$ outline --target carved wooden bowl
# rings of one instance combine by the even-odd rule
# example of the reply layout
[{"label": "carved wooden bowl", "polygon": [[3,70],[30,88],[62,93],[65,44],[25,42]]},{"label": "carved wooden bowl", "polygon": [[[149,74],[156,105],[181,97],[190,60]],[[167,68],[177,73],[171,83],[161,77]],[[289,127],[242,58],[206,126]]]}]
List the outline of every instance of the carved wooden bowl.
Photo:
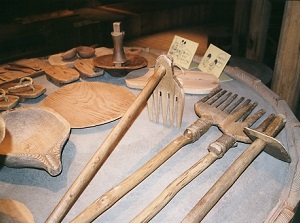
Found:
[{"label": "carved wooden bowl", "polygon": [[26,107],[21,107],[1,113],[6,125],[6,130],[4,139],[0,144],[0,162],[9,167],[28,167],[42,169],[46,170],[52,176],[58,175],[61,171],[61,151],[70,133],[70,124],[61,116],[52,109],[44,107],[39,107],[30,106]]}]

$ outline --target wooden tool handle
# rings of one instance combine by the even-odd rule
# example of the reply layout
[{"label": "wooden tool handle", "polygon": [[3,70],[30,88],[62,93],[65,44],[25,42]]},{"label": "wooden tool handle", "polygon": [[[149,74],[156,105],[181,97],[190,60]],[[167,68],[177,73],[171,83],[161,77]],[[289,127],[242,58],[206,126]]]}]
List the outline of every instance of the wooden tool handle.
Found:
[{"label": "wooden tool handle", "polygon": [[100,197],[94,202],[90,205],[73,220],[72,223],[77,223],[91,222],[101,214],[116,203],[120,199],[131,190],[141,182],[145,179],[174,154],[180,149],[187,144],[191,143],[199,139],[202,135],[206,133],[212,125],[212,123],[208,121],[202,119],[198,119],[191,125],[186,129],[183,135],[178,137],[169,144],[161,151],[145,164],[131,175],[124,180],[119,184],[104,194]]},{"label": "wooden tool handle", "polygon": [[[233,184],[248,166],[255,158],[264,148],[267,143],[260,139],[256,139],[233,163],[214,185],[211,188],[182,221],[184,223],[191,223],[200,222],[211,209],[225,193]],[[276,136],[285,125],[285,120],[283,116],[279,115],[273,121],[267,128],[264,133],[272,137]]]},{"label": "wooden tool handle", "polygon": [[112,130],[79,175],[57,205],[46,221],[47,223],[51,222],[55,223],[63,221],[62,220],[74,204],[84,190],[93,178],[114,149],[133,122],[139,112],[141,107],[145,105],[146,102],[153,90],[164,76],[166,71],[165,67],[160,66],[152,76],[147,84],[143,90],[139,94],[134,102],[123,116]]},{"label": "wooden tool handle", "polygon": [[211,152],[201,159],[190,168],[183,173],[178,177],[171,183],[141,212],[129,223],[136,223],[147,222],[153,218],[175,195],[185,186],[194,179],[200,174],[208,167],[218,158],[214,153]]}]

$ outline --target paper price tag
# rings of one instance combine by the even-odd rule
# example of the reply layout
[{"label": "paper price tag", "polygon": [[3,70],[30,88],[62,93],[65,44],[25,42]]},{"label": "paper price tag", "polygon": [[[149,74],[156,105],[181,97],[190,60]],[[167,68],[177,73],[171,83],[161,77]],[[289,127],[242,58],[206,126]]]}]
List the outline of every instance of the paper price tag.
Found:
[{"label": "paper price tag", "polygon": [[212,74],[218,78],[221,74],[223,70],[231,56],[231,55],[215,46],[212,44],[210,44],[201,61],[198,67],[202,72],[208,73]]},{"label": "paper price tag", "polygon": [[173,63],[177,65],[186,69],[189,69],[191,63],[195,54],[199,44],[195,42],[189,40],[176,35],[175,35],[171,45],[169,49],[168,54],[172,55],[173,59]]}]

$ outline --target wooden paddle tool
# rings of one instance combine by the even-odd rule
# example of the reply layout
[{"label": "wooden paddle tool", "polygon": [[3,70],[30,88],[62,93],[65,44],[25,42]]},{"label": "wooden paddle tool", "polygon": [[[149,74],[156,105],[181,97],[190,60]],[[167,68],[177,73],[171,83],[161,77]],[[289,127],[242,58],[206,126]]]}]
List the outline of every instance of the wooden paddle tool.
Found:
[{"label": "wooden paddle tool", "polygon": [[[183,134],[174,140],[161,151],[139,169],[116,186],[104,194],[100,197],[73,220],[73,222],[90,222],[96,218],[116,203],[121,198],[145,179],[180,149],[187,144],[192,143],[196,141],[209,130],[210,127],[217,124],[209,117],[215,115],[213,114],[222,112],[221,107],[226,108],[233,101],[234,97],[228,99],[227,95],[224,99],[219,97],[227,91],[217,88],[199,101],[212,109],[206,110],[206,115],[202,116],[186,129]],[[235,111],[236,121],[243,116],[248,110],[254,107],[248,103]],[[235,103],[230,107],[233,109],[227,109],[228,114],[238,105]],[[232,119],[231,115],[227,114],[228,118]],[[224,103],[226,105],[219,106]],[[221,108],[216,108],[217,105]],[[208,114],[212,111],[210,115]]]},{"label": "wooden paddle tool", "polygon": [[[233,163],[227,170],[211,188],[182,221],[183,223],[187,223],[200,222],[217,202],[234,183],[244,171],[251,163],[261,152],[267,146],[271,146],[275,152],[273,154],[276,158],[276,154],[287,154],[287,153],[284,147],[279,141],[274,138],[281,130],[285,124],[285,119],[282,115],[278,115],[271,122],[263,133],[251,129],[246,127],[245,131],[253,141],[253,142]],[[284,161],[291,162],[290,158]]]},{"label": "wooden paddle tool", "polygon": [[[164,55],[158,56],[155,72],[143,90],[142,90],[133,103],[109,134],[71,186],[45,222],[61,222],[64,217],[68,212],[100,168],[112,152],[128,129],[148,99],[155,88],[160,88],[161,96],[159,97],[165,97],[164,94],[168,93],[177,98],[175,103],[162,100],[163,103],[170,103],[169,108],[170,110],[168,114],[174,113],[177,108],[183,113],[184,101],[184,93],[180,85],[177,85],[177,82],[173,83],[176,80],[169,77],[174,75],[173,70],[173,64],[171,59]],[[167,83],[169,84],[159,85],[159,82],[165,83],[164,78],[171,82]],[[151,107],[155,109],[154,113],[159,113],[158,107]],[[182,120],[178,120],[176,123],[180,125]],[[182,115],[181,114],[176,117],[181,119]],[[175,123],[172,117],[170,123]],[[168,117],[164,116],[168,122]]]}]

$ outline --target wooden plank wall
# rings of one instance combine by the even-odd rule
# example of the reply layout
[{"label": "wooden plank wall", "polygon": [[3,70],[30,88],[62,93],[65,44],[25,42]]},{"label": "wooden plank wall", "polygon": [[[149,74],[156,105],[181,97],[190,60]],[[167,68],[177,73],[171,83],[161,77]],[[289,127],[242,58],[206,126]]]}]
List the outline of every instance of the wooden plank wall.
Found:
[{"label": "wooden plank wall", "polygon": [[295,112],[299,102],[300,76],[300,1],[286,1],[285,9],[280,37],[275,65],[272,84],[271,89],[283,99],[287,102],[293,112]]}]

